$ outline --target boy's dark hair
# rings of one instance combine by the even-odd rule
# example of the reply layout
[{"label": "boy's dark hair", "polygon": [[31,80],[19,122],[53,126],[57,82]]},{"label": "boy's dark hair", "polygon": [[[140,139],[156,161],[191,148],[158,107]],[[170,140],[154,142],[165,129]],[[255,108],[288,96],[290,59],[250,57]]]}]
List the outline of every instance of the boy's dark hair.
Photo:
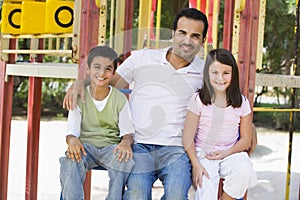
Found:
[{"label": "boy's dark hair", "polygon": [[177,29],[178,21],[181,17],[185,17],[189,19],[192,19],[198,21],[202,21],[204,23],[203,38],[203,40],[206,36],[208,29],[208,21],[206,15],[204,14],[200,11],[194,8],[183,8],[177,13],[174,19],[173,28],[174,31],[178,30]]},{"label": "boy's dark hair", "polygon": [[231,52],[227,50],[222,48],[218,48],[210,51],[207,56],[205,63],[203,75],[203,85],[202,89],[198,90],[200,99],[204,105],[212,104],[211,99],[214,95],[214,92],[209,79],[209,68],[212,63],[216,61],[217,61],[223,64],[228,65],[232,67],[232,75],[230,84],[226,91],[227,105],[231,105],[233,107],[240,107],[242,103],[242,95],[240,91],[239,82],[239,73],[238,66],[234,57],[231,53]]},{"label": "boy's dark hair", "polygon": [[94,58],[95,57],[99,56],[107,58],[113,61],[114,67],[114,71],[116,70],[118,63],[118,56],[116,52],[111,48],[107,46],[96,46],[89,51],[88,56],[87,62],[88,64],[89,69]]}]

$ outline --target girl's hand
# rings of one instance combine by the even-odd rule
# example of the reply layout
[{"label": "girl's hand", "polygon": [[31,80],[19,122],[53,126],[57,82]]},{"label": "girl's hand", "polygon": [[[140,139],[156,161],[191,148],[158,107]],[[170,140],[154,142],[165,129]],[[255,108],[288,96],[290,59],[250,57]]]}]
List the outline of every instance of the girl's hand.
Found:
[{"label": "girl's hand", "polygon": [[228,156],[229,156],[229,155],[228,151],[217,151],[213,152],[209,154],[208,153],[205,157],[210,160],[219,160],[223,159]]},{"label": "girl's hand", "polygon": [[193,184],[197,189],[197,186],[202,187],[202,176],[205,175],[208,179],[209,177],[209,176],[207,172],[204,167],[200,164],[199,165],[194,167],[193,165],[192,170]]}]

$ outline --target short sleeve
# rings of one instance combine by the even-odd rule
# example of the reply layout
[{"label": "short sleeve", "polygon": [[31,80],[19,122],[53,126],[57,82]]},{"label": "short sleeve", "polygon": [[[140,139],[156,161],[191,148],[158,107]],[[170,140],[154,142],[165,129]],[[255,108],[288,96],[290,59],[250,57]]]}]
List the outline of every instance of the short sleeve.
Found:
[{"label": "short sleeve", "polygon": [[187,110],[188,110],[199,116],[201,112],[202,106],[203,105],[199,97],[199,94],[198,93],[194,93],[190,99],[188,103]]},{"label": "short sleeve", "polygon": [[126,59],[125,60],[117,69],[116,72],[128,83],[132,83],[134,80],[134,68],[136,67],[135,64],[140,62],[138,61],[142,55],[141,51],[142,50],[138,51],[133,54]]},{"label": "short sleeve", "polygon": [[241,105],[242,110],[241,117],[243,117],[251,113],[251,109],[249,101],[245,96],[242,96],[242,107]]}]

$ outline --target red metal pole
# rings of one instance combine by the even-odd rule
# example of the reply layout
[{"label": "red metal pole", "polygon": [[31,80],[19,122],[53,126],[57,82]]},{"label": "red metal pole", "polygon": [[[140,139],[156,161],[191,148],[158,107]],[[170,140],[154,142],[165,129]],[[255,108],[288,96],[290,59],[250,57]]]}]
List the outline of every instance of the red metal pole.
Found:
[{"label": "red metal pole", "polygon": [[80,79],[84,79],[86,73],[84,64],[86,60],[86,57],[90,49],[98,45],[98,32],[99,26],[98,28],[99,20],[99,9],[96,5],[94,0],[82,0],[81,7],[81,11],[80,32],[79,53],[79,73],[78,78]]},{"label": "red metal pole", "polygon": [[234,0],[225,0],[224,5],[224,13],[223,38],[223,48],[227,49],[231,51],[232,47],[231,45],[232,43],[232,30],[233,22],[234,4]]},{"label": "red metal pole", "polygon": [[124,48],[123,52],[124,58],[125,59],[129,56],[130,56],[132,48],[132,32],[133,14],[133,10],[134,4],[133,0],[126,0],[125,9],[125,13],[124,24],[125,28],[124,41]]},{"label": "red metal pole", "polygon": [[[9,159],[10,139],[11,123],[12,109],[13,93],[13,89],[14,81],[12,75],[7,82],[5,82],[6,66],[6,62],[0,59],[0,116],[0,164],[1,162],[0,169],[0,199],[7,199],[8,174]],[[11,38],[10,43],[10,49],[16,49],[16,40]],[[15,57],[11,55],[9,57],[9,63],[15,62]]]},{"label": "red metal pole", "polygon": [[[41,105],[42,83],[42,78],[38,77],[29,77],[28,105],[28,111],[27,115],[28,121],[28,125],[27,148],[27,154],[26,175],[26,179],[25,200],[37,200],[38,171],[38,167],[39,145],[40,127],[41,109]],[[38,49],[43,49],[43,43],[44,39],[39,39]],[[36,62],[43,62],[43,55],[38,55]]]},{"label": "red metal pole", "polygon": [[[86,74],[85,69],[85,65],[86,57],[90,49],[98,45],[98,35],[99,29],[98,25],[99,23],[99,9],[96,5],[94,0],[82,0],[81,7],[80,35],[79,50],[79,72],[78,79],[84,79]],[[88,200],[90,199],[91,181],[91,173],[90,171],[86,173],[86,176],[84,185],[84,189],[85,199]]]},{"label": "red metal pole", "polygon": [[259,0],[254,0],[252,1],[246,1],[245,9],[242,11],[241,16],[240,32],[239,41],[239,45],[238,64],[240,72],[240,84],[243,94],[249,99],[251,107],[253,107],[253,103],[255,83],[256,63],[257,42],[258,40],[258,31],[259,9]]}]

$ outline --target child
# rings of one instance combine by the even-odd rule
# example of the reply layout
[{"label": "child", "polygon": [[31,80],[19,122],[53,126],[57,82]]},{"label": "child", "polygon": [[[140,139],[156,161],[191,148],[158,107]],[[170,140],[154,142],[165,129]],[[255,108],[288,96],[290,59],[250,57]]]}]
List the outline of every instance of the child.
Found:
[{"label": "child", "polygon": [[192,167],[193,184],[197,189],[195,199],[201,199],[217,200],[218,188],[220,177],[224,179],[224,192],[221,199],[227,199],[242,198],[248,188],[253,186],[257,183],[256,175],[251,161],[245,150],[249,148],[251,144],[251,131],[252,127],[251,116],[251,110],[249,102],[246,97],[241,94],[239,86],[239,76],[238,67],[232,54],[227,49],[216,49],[209,52],[204,67],[204,83],[203,88],[199,90],[193,95],[188,104],[188,109],[184,127],[183,140],[184,147],[191,161]]},{"label": "child", "polygon": [[99,166],[106,168],[110,179],[107,200],[118,200],[122,199],[123,190],[128,176],[134,164],[131,147],[133,140],[131,133],[135,133],[131,120],[129,105],[126,96],[113,87],[108,84],[115,71],[117,66],[117,55],[115,51],[108,47],[104,46],[97,46],[89,51],[87,63],[87,72],[92,83],[85,88],[85,104],[78,97],[78,104],[77,109],[70,111],[68,117],[68,127],[66,141],[68,145],[67,156],[60,158],[61,167],[60,170],[60,176],[62,192],[62,199],[67,200],[84,199],[83,183],[84,183],[86,171]]}]

